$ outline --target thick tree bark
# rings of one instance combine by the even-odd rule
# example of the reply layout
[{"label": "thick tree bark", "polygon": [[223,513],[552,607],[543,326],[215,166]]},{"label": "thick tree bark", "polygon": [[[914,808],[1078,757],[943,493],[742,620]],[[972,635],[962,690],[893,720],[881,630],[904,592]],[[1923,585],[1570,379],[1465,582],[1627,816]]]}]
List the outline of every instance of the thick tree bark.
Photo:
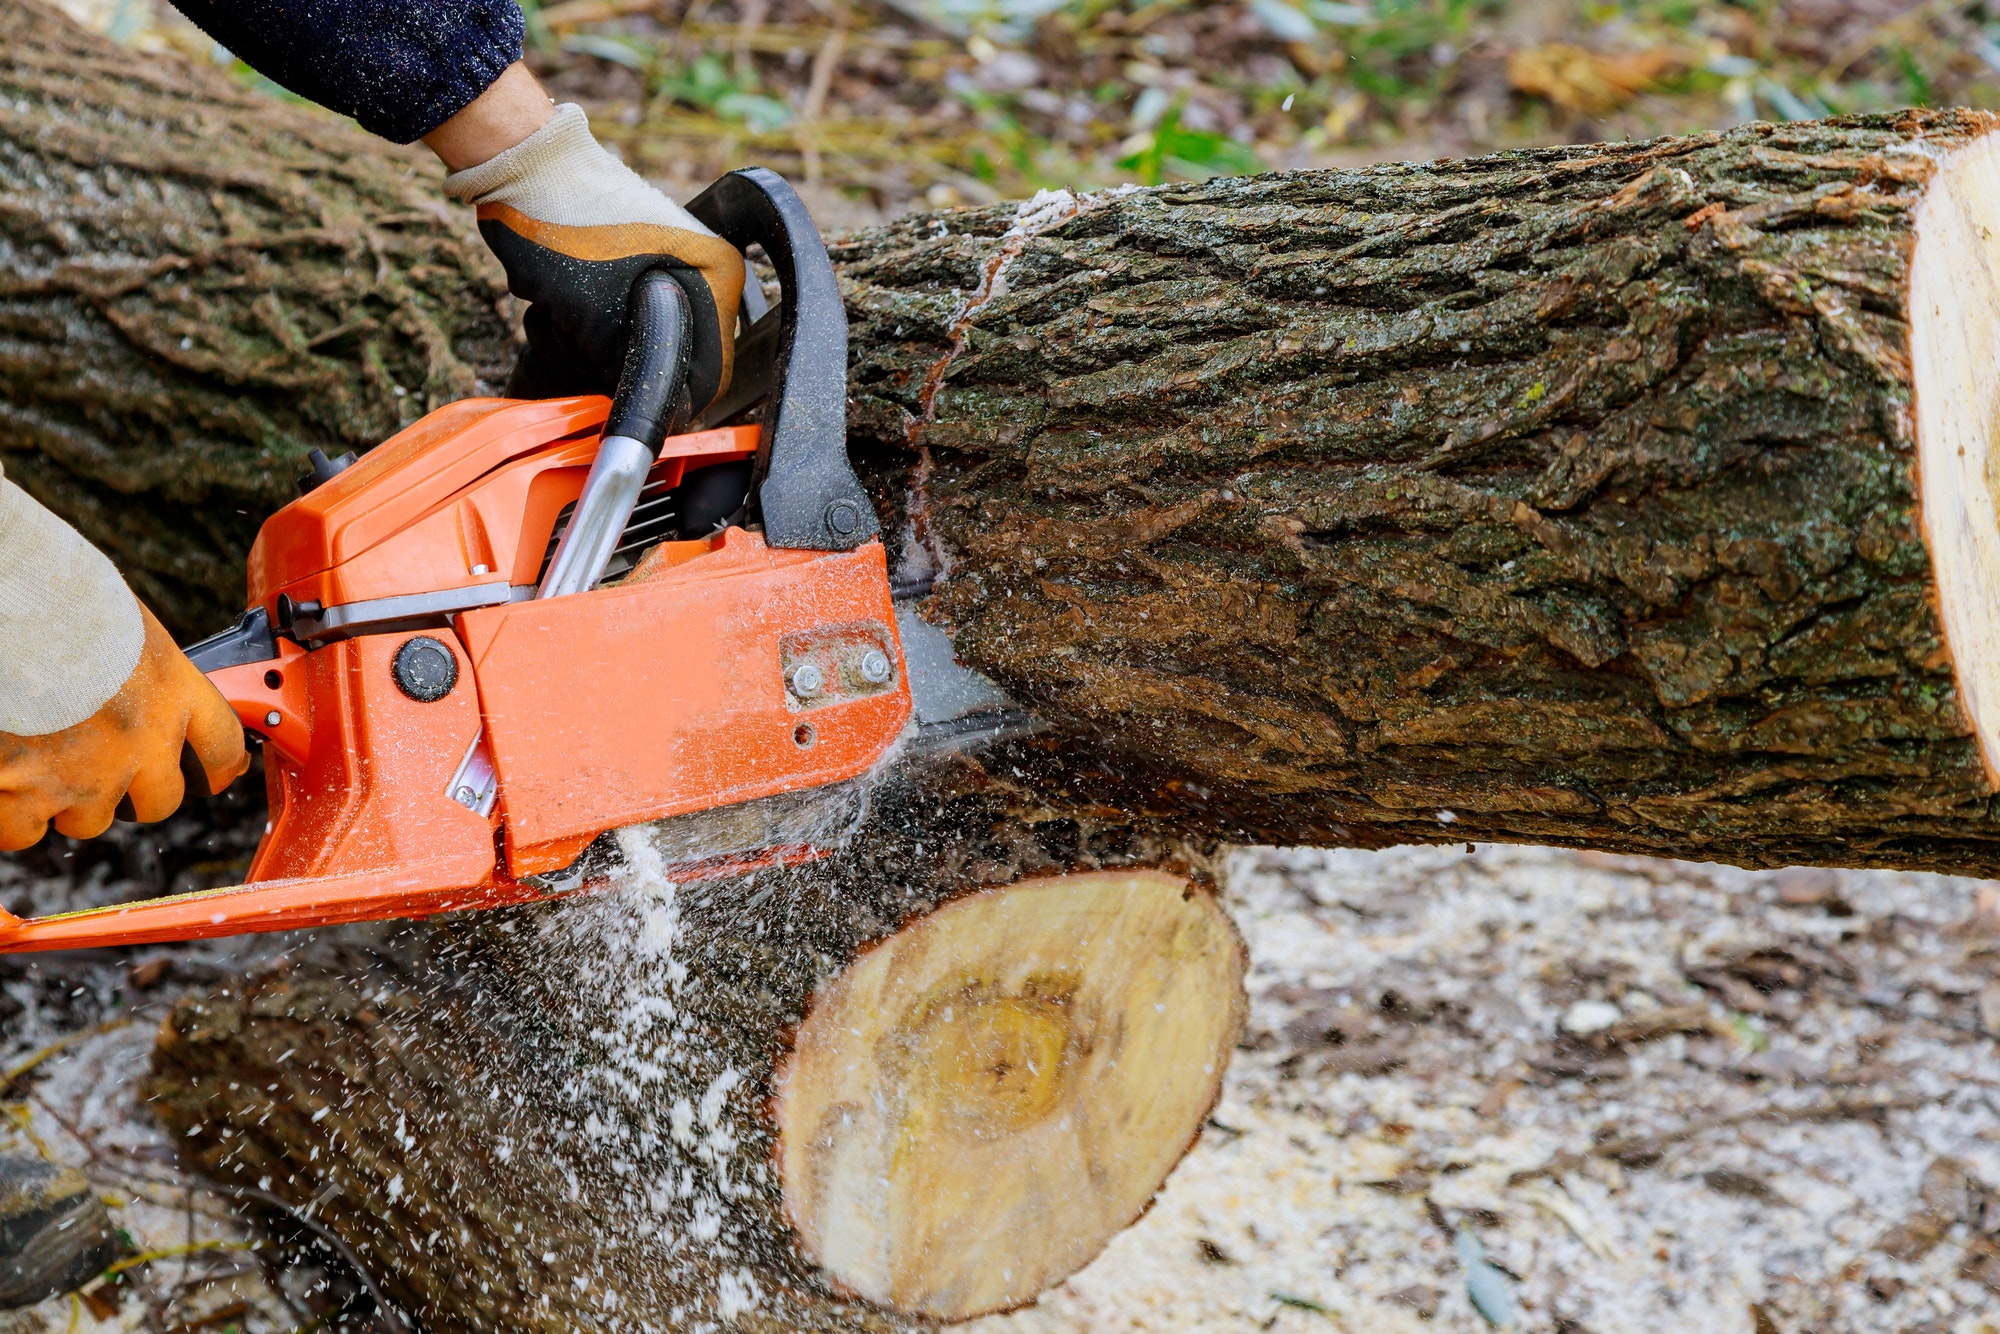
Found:
[{"label": "thick tree bark", "polygon": [[[949,625],[960,653],[1031,703],[1054,729],[1019,762],[1052,801],[1166,817],[1185,830],[1286,842],[1522,838],[1755,863],[1822,861],[1995,872],[1995,720],[1976,730],[1966,676],[1992,654],[1943,634],[1938,556],[1924,542],[1913,415],[1909,296],[1917,211],[1944,158],[1990,130],[1980,115],[1912,113],[1899,118],[1745,129],[1692,139],[1507,154],[1472,162],[1235,180],[912,218],[837,245],[854,325],[854,446],[872,471],[907,568],[943,574],[927,613]],[[309,447],[362,445],[500,367],[508,341],[489,267],[408,156],[164,61],[143,65],[16,5],[0,11],[0,149],[9,181],[0,394],[9,472],[86,526],[188,630],[224,616],[243,545]]]},{"label": "thick tree bark", "polygon": [[119,50],[36,4],[0,3],[0,460],[9,478],[63,514],[116,559],[142,597],[182,636],[214,630],[243,596],[243,558],[263,516],[292,497],[309,448],[366,449],[431,408],[503,382],[513,356],[504,285],[483,247],[437,190],[438,170],[424,151],[392,148],[325,114],[235,86],[216,69]]},{"label": "thick tree bark", "polygon": [[[1945,176],[1937,162],[1992,129],[1972,113],[1744,130],[1701,138],[1511,154],[1470,162],[1226,181],[946,219],[916,218],[840,248],[857,324],[856,396],[869,434],[914,440],[923,458],[909,486],[918,557],[945,572],[930,611],[950,623],[956,648],[1054,720],[1104,739],[1095,773],[1082,746],[1056,742],[1042,781],[1069,795],[1254,840],[1369,844],[1459,838],[1535,839],[1749,863],[1825,861],[1991,872],[2000,867],[1990,777],[1962,695],[1993,646],[1942,634],[1943,555],[1926,550],[1916,435],[1960,411],[1984,449],[1992,382],[1913,405],[1909,307],[1919,205]],[[1990,302],[1983,256],[1931,243],[1933,263]],[[1959,602],[1991,601],[1982,574],[1959,571]],[[1949,345],[1960,331],[1947,314],[1926,335]]]}]

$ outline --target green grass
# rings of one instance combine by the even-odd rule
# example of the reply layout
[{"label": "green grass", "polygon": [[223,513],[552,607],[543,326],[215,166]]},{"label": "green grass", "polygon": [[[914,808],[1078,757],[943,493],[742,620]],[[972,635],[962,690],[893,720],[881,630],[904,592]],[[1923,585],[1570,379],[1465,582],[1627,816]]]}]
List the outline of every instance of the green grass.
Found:
[{"label": "green grass", "polygon": [[[1455,154],[1540,142],[1629,138],[1721,128],[1747,119],[1792,120],[1913,105],[2000,107],[2000,0],[1925,4],[1870,28],[1826,32],[1797,25],[1778,0],[1574,0],[1570,18],[1489,0],[897,0],[930,14],[947,38],[904,39],[898,73],[877,59],[866,75],[877,101],[844,108],[838,80],[820,120],[842,128],[822,154],[828,174],[910,183],[866,188],[923,190],[934,181],[978,182],[998,196],[1046,187],[1197,180],[1327,159],[1395,156],[1404,145]],[[546,50],[620,66],[640,76],[648,98],[636,137],[670,109],[732,128],[731,152],[752,146],[783,170],[792,137],[803,143],[802,92],[823,29],[793,17],[799,49],[745,60],[732,47],[732,7],[717,6],[706,34],[694,39],[666,24],[621,19],[549,37],[531,1],[530,28]],[[1542,58],[1546,68],[1612,71],[1615,93],[1568,94],[1515,83],[1515,61]],[[1039,62],[1028,87],[981,76],[997,55]],[[681,129],[682,141],[655,151],[700,154]],[[879,117],[881,144],[870,143],[870,117]],[[882,115],[882,98],[898,103],[898,115]]]}]

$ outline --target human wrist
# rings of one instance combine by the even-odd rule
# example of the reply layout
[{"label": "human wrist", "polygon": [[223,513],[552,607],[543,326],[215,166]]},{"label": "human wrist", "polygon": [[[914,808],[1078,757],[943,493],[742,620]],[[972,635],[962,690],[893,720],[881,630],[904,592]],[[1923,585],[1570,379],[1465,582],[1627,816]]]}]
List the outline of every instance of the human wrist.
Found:
[{"label": "human wrist", "polygon": [[479,164],[452,173],[445,182],[445,192],[454,199],[481,206],[500,205],[538,222],[574,227],[594,227],[636,223],[666,227],[712,236],[710,229],[639,176],[596,141],[582,108],[567,102],[559,106],[533,134]]},{"label": "human wrist", "polygon": [[453,173],[479,166],[530,138],[546,124],[556,109],[552,99],[525,64],[517,61],[508,68],[478,97],[422,139]]}]

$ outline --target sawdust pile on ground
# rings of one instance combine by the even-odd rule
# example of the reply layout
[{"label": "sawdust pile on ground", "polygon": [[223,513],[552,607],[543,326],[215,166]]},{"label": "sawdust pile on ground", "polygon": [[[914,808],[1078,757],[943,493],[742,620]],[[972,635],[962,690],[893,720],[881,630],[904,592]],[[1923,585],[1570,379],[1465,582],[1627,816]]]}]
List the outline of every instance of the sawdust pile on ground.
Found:
[{"label": "sawdust pile on ground", "polygon": [[2000,1329],[2000,1210],[1981,1183],[2000,1186],[2000,1068],[1989,1032],[2000,1025],[2000,889],[1984,882],[1915,875],[1795,870],[1774,874],[1547,849],[1486,847],[1357,853],[1261,850],[1238,856],[1231,893],[1253,957],[1251,1032],[1211,1125],[1147,1218],[1036,1309],[971,1326],[979,1334],[1136,1331],[1480,1329],[1454,1235],[1468,1231],[1498,1270],[1482,1276],[1489,1307],[1517,1303],[1522,1329],[1580,1331],[1898,1331],[1970,1334]]},{"label": "sawdust pile on ground", "polygon": [[[1037,1308],[968,1326],[974,1333],[1485,1329],[1467,1291],[1474,1272],[1487,1309],[1532,1331],[1979,1332],[2000,1329],[2000,1071],[1989,1030],[2000,1029],[2000,885],[1940,877],[1798,870],[1774,874],[1539,849],[1488,847],[1363,853],[1258,850],[1238,855],[1229,891],[1253,955],[1251,1028],[1213,1122],[1147,1218]],[[185,987],[257,968],[296,935],[153,952],[0,958],[0,1072],[42,1058],[5,1087],[0,1150],[44,1153],[90,1172],[129,1238],[126,1286],[0,1318],[0,1332],[134,1330],[294,1331],[334,1306],[348,1311],[319,1328],[366,1328],[353,1280],[331,1256],[259,1241],[230,1202],[183,1176],[136,1095],[157,1017]],[[121,880],[102,871],[56,896],[117,897]],[[0,861],[0,897],[13,903],[32,887],[19,863]]]},{"label": "sawdust pile on ground", "polygon": [[[172,1003],[189,990],[268,968],[300,935],[247,937],[164,950],[77,952],[0,958],[0,1154],[37,1156],[82,1168],[108,1207],[123,1252],[110,1273],[81,1291],[19,1312],[0,1312],[0,1334],[121,1334],[142,1329],[158,1334],[307,1331],[352,1334],[375,1327],[361,1317],[372,1309],[353,1270],[306,1225],[258,1209],[239,1192],[226,1195],[180,1167],[174,1145],[141,1100],[156,1030]],[[27,898],[42,906],[133,896],[142,883],[99,875],[80,882],[25,874],[17,858],[0,857],[0,898],[13,908]]]}]

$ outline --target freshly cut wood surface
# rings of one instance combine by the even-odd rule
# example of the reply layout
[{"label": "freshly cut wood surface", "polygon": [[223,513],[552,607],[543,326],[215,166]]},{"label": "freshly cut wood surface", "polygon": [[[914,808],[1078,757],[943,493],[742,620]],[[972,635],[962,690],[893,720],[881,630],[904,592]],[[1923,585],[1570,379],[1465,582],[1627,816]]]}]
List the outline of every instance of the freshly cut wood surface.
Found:
[{"label": "freshly cut wood surface", "polygon": [[2000,783],[2000,502],[2000,269],[2000,136],[1989,135],[1943,156],[1915,220],[1916,241],[1909,271],[1910,360],[1914,393],[1923,528],[1935,572],[1938,607],[1961,705],[1976,733],[1989,782]]},{"label": "freshly cut wood surface", "polygon": [[1243,1020],[1242,954],[1233,930],[1211,895],[1177,876],[1154,871],[1111,871],[1027,881],[963,898],[872,948],[819,992],[775,1081],[783,1201],[805,1254],[841,1285],[891,1308],[954,1319],[1019,1306],[1075,1271],[1142,1212],[1211,1109]]}]

